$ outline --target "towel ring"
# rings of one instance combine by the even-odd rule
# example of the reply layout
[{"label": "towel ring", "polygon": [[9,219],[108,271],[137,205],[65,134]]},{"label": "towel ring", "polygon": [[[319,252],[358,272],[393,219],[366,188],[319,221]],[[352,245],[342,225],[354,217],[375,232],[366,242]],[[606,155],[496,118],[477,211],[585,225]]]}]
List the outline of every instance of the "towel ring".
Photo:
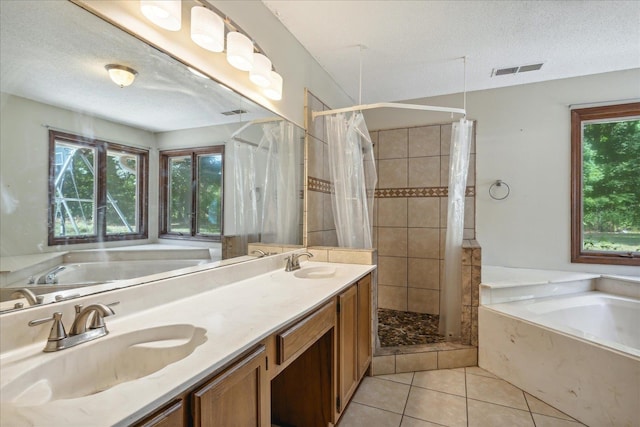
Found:
[{"label": "towel ring", "polygon": [[[489,189],[489,194],[492,199],[497,200],[503,200],[507,198],[510,194],[510,189],[509,185],[505,182],[501,180],[497,180],[493,183],[492,183]],[[495,189],[503,186],[506,187],[506,193],[501,197],[496,196],[495,193]]]}]

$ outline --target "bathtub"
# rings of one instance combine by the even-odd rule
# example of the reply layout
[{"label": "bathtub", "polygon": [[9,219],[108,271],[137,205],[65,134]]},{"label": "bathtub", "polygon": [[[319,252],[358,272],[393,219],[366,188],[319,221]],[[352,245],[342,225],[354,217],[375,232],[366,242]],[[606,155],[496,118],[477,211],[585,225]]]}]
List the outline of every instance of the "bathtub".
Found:
[{"label": "bathtub", "polygon": [[[610,426],[640,427],[640,297],[640,280],[596,276],[590,279],[574,277],[564,282],[560,280],[541,283],[519,283],[510,288],[503,283],[495,288],[509,297],[508,301],[486,304],[479,306],[479,365],[591,427]],[[624,291],[620,293],[611,293],[612,289]],[[518,293],[526,297],[518,299]]]},{"label": "bathtub", "polygon": [[[213,262],[206,259],[163,259],[159,260],[110,261],[106,262],[93,261],[83,262],[67,262],[39,271],[29,277],[33,279],[24,278],[0,288],[0,302],[13,300],[12,293],[17,289],[25,288],[30,290],[36,295],[49,294],[64,291],[70,291],[83,287],[109,283],[148,276],[202,265]],[[61,269],[55,275],[57,283],[37,283],[40,278],[44,278],[46,274],[57,269]]]},{"label": "bathtub", "polygon": [[[211,261],[198,259],[194,260],[181,259],[179,260],[147,260],[125,261],[93,262],[66,263],[58,266],[65,269],[55,274],[58,280],[58,284],[65,285],[73,284],[102,283],[110,281],[131,279],[204,264]],[[41,276],[45,274],[53,269],[49,269],[46,271],[42,271]]]}]

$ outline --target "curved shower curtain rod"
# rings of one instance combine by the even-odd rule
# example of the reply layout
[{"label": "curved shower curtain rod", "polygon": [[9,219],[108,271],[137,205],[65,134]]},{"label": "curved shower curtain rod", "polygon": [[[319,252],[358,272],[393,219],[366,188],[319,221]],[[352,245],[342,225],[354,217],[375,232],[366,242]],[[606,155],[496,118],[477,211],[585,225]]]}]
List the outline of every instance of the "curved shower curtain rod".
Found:
[{"label": "curved shower curtain rod", "polygon": [[380,108],[393,108],[417,110],[427,111],[448,112],[454,114],[460,114],[466,117],[466,113],[465,109],[433,106],[415,104],[395,103],[388,103],[380,103],[360,105],[337,109],[322,111],[312,111],[312,120],[318,117],[333,114],[344,112],[357,111]]}]

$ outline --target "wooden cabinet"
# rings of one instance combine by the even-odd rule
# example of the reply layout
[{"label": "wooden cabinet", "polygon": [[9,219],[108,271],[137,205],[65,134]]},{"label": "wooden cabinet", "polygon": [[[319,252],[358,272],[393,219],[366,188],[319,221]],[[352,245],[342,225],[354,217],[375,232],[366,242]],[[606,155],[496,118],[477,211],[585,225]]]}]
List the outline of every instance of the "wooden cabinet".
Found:
[{"label": "wooden cabinet", "polygon": [[270,418],[270,387],[266,372],[266,350],[264,344],[259,347],[214,378],[194,392],[192,397],[193,411],[193,424],[197,427],[267,427],[271,425]]},{"label": "wooden cabinet", "polygon": [[186,424],[185,419],[184,400],[180,398],[173,401],[164,407],[158,410],[140,422],[136,423],[134,427],[182,427]]},{"label": "wooden cabinet", "polygon": [[279,425],[292,425],[308,427],[324,427],[336,423],[370,364],[372,356],[371,317],[371,275],[367,275],[336,297],[328,299],[325,304],[302,319],[291,323],[267,338],[259,345],[201,383],[175,397],[161,408],[137,423],[135,427],[270,427],[272,420]]},{"label": "wooden cabinet", "polygon": [[367,275],[357,283],[358,293],[358,318],[357,329],[358,341],[357,354],[358,378],[361,379],[365,374],[372,360],[372,315],[371,292],[371,275]]},{"label": "wooden cabinet", "polygon": [[371,341],[371,275],[367,275],[339,296],[338,325],[338,386],[336,406],[337,418],[351,398],[363,376],[366,372],[371,361],[372,350]]}]

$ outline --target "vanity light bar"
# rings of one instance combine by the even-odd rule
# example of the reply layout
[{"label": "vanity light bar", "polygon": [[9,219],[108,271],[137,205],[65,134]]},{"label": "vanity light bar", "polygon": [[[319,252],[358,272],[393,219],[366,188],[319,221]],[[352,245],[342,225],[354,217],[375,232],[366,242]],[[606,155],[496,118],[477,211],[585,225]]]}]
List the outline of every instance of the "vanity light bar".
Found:
[{"label": "vanity light bar", "polygon": [[[193,42],[202,48],[211,52],[220,53],[225,52],[225,30],[226,32],[226,54],[227,62],[238,70],[249,72],[249,80],[263,90],[264,95],[271,100],[282,100],[283,77],[273,70],[271,61],[245,32],[244,32],[227,17],[212,6],[200,3],[191,8],[190,36]],[[153,23],[158,26],[169,31],[179,31],[181,27],[181,11],[182,7],[181,0],[140,0],[140,9],[143,15]]]}]

